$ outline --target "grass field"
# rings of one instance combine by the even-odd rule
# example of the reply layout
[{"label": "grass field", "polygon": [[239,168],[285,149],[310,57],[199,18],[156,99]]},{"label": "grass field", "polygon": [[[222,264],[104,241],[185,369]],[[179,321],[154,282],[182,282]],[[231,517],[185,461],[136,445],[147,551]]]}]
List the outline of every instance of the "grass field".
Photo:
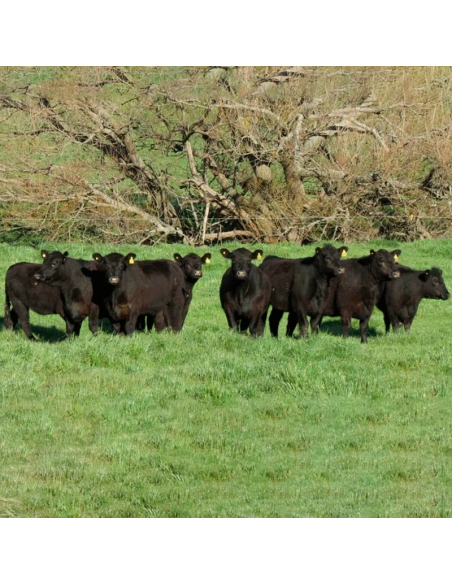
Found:
[{"label": "grass field", "polygon": [[[58,316],[41,316],[31,312],[32,329],[42,342],[30,343],[21,331],[0,330],[0,517],[452,517],[452,339],[452,301],[423,300],[410,333],[384,334],[383,316],[377,309],[371,320],[367,345],[361,345],[356,321],[351,338],[342,339],[339,319],[325,319],[323,330],[315,339],[272,339],[267,328],[264,337],[256,340],[229,331],[219,301],[219,281],[229,263],[220,256],[219,247],[210,248],[213,257],[196,289],[182,334],[137,333],[131,338],[115,337],[106,329],[93,338],[85,321],[79,339],[62,342],[64,323]],[[402,249],[401,263],[420,269],[441,267],[447,287],[452,291],[451,240],[406,243],[378,241],[349,245],[349,257],[359,257],[372,248]],[[0,278],[3,283],[7,266],[19,261],[41,262],[38,249],[0,245]],[[134,251],[140,260],[188,253],[189,247],[163,245],[151,248],[119,248],[123,253]],[[290,257],[311,256],[315,246],[263,245],[264,252]],[[91,258],[92,252],[109,253],[109,246],[90,247],[76,244],[57,248],[75,257]]]}]

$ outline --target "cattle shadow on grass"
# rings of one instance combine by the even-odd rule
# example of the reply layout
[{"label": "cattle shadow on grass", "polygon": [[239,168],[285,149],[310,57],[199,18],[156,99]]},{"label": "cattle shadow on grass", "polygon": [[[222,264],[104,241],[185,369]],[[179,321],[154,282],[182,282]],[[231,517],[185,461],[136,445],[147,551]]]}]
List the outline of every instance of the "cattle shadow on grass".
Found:
[{"label": "cattle shadow on grass", "polygon": [[[343,332],[342,325],[340,319],[336,319],[332,320],[323,320],[320,329],[320,333],[325,333],[337,336],[342,336]],[[350,337],[360,337],[359,321],[353,319],[349,334]],[[378,333],[374,327],[368,327],[367,332],[367,336],[374,337],[382,336],[382,333]],[[281,319],[279,336],[284,336],[286,329],[286,321],[284,318],[284,323]],[[298,325],[292,338],[299,339],[301,338],[299,332]],[[312,335],[311,328],[309,334]]]},{"label": "cattle shadow on grass", "polygon": [[[31,324],[31,328],[32,332],[38,341],[43,341],[51,343],[55,343],[60,342],[66,339],[66,336],[64,331],[54,326],[50,327],[45,327]],[[20,324],[17,324],[14,328],[14,333],[20,335],[26,338],[24,333]],[[4,325],[5,319],[2,317],[0,317],[0,330],[12,330],[10,329],[6,329]]]},{"label": "cattle shadow on grass", "polygon": [[[320,328],[320,332],[330,334],[336,336],[342,336],[343,332],[342,324],[340,320],[323,320]],[[359,321],[353,319],[349,334],[350,337],[360,337]],[[381,336],[381,333],[378,333],[374,327],[368,327],[367,332],[367,337],[374,337]]]}]

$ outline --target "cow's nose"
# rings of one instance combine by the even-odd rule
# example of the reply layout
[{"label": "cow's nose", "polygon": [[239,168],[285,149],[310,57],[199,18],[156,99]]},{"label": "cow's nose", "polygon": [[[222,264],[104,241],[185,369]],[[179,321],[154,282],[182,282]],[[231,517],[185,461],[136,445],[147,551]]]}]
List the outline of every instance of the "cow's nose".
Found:
[{"label": "cow's nose", "polygon": [[400,271],[395,271],[392,273],[392,277],[395,279],[399,278],[400,276]]},{"label": "cow's nose", "polygon": [[345,273],[345,268],[341,267],[340,266],[337,270],[337,274],[340,275]]},{"label": "cow's nose", "polygon": [[200,278],[201,276],[202,278],[202,271],[200,270],[195,270],[194,273],[194,277]]},{"label": "cow's nose", "polygon": [[110,277],[109,279],[109,283],[112,284],[118,284],[119,280],[119,278],[117,277]]},{"label": "cow's nose", "polygon": [[41,280],[42,278],[43,277],[39,274],[37,272],[34,276],[36,280]]},{"label": "cow's nose", "polygon": [[237,277],[240,278],[245,278],[246,276],[246,271],[242,270],[240,270],[236,272]]}]

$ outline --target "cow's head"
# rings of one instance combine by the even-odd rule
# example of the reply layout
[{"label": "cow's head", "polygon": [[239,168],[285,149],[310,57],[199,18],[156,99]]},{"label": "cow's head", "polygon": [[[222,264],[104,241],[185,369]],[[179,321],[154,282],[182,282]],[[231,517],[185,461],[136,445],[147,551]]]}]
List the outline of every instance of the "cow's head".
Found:
[{"label": "cow's head", "polygon": [[231,260],[232,264],[231,266],[234,278],[238,280],[244,280],[248,278],[252,267],[252,260],[261,259],[263,254],[263,250],[257,250],[252,252],[244,248],[240,248],[232,252],[224,248],[220,249],[222,256]]},{"label": "cow's head", "polygon": [[430,299],[438,299],[447,300],[450,296],[442,277],[442,271],[438,268],[433,268],[421,273],[419,277],[423,283],[423,287],[424,297]]},{"label": "cow's head", "polygon": [[61,253],[60,251],[48,252],[42,249],[41,254],[43,261],[43,265],[35,274],[35,279],[54,285],[61,285],[66,278],[65,267],[65,263],[68,256],[68,252]]},{"label": "cow's head", "polygon": [[105,273],[105,277],[109,284],[114,286],[118,285],[125,270],[135,263],[136,254],[130,253],[125,256],[118,253],[111,253],[105,256],[95,252],[92,256],[98,266],[98,269]]},{"label": "cow's head", "polygon": [[398,249],[391,252],[383,249],[377,250],[379,251],[370,250],[370,254],[372,263],[372,271],[378,279],[395,279],[400,277],[400,271],[397,269],[396,262],[402,252]]},{"label": "cow's head", "polygon": [[327,275],[340,275],[345,273],[345,269],[340,262],[341,258],[346,257],[349,247],[343,246],[338,249],[331,245],[327,244],[321,248],[317,247],[316,250],[316,258],[321,271]]},{"label": "cow's head", "polygon": [[174,254],[174,259],[181,268],[185,276],[188,281],[196,282],[200,278],[202,277],[202,265],[210,262],[211,254],[207,253],[201,257],[194,253],[190,253],[184,257],[177,253]]}]

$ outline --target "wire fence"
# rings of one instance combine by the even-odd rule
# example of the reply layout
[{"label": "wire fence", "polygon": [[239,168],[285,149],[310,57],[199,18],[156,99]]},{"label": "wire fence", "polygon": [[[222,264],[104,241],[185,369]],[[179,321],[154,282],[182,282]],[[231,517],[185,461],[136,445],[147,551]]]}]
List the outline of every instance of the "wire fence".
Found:
[{"label": "wire fence", "polygon": [[[190,219],[180,219],[180,226],[188,242],[195,245],[214,244],[222,240],[233,240],[238,239],[256,242],[278,242],[289,241],[301,243],[318,240],[327,240],[349,242],[378,238],[405,240],[452,237],[452,215],[422,215],[404,214],[390,215],[382,213],[356,214],[337,214],[328,215],[275,215],[271,217],[272,226],[257,235],[247,230],[247,226],[236,219],[229,217],[211,217],[205,231],[201,233],[200,226]],[[13,217],[0,219],[0,241],[13,243],[20,242],[36,242],[40,240],[59,241],[84,241],[114,243],[123,242],[150,245],[170,241],[143,218],[117,215],[101,217],[87,213],[83,215],[51,218]],[[248,216],[248,220],[262,220],[266,215],[257,214]]]}]

